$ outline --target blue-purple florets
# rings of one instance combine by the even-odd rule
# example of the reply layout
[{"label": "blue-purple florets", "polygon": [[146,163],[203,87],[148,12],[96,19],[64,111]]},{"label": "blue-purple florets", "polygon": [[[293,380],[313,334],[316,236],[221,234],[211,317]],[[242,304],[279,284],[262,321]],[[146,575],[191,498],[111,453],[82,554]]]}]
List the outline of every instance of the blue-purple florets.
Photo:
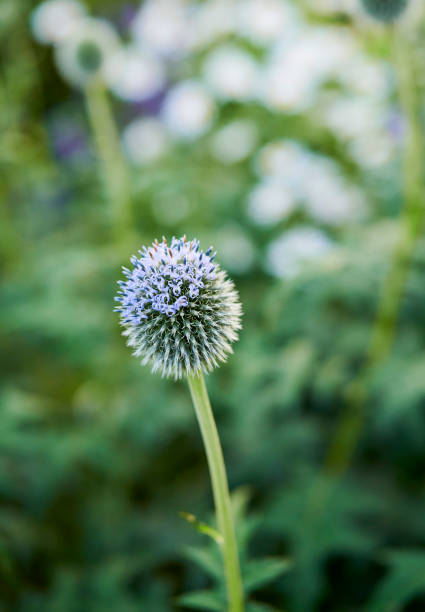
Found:
[{"label": "blue-purple florets", "polygon": [[134,267],[132,271],[123,266],[123,271],[128,281],[118,281],[122,288],[118,293],[116,300],[122,303],[116,310],[121,311],[123,324],[137,324],[147,318],[150,309],[169,316],[174,316],[179,310],[188,306],[188,300],[196,298],[205,286],[205,282],[215,278],[215,267],[213,263],[215,253],[211,255],[211,248],[204,253],[199,248],[199,241],[195,240],[188,242],[183,239],[173,239],[169,247],[165,240],[161,243],[155,242],[150,249],[144,247],[139,253],[140,257],[132,256],[130,260]]},{"label": "blue-purple florets", "polygon": [[241,308],[233,284],[214,261],[215,255],[211,247],[205,252],[199,249],[199,240],[188,241],[184,238],[173,238],[169,246],[164,237],[162,242],[155,241],[150,248],[143,247],[138,256],[131,257],[132,269],[123,268],[126,281],[119,281],[120,289],[116,298],[120,305],[115,310],[120,313],[121,323],[125,328],[124,335],[128,336],[128,344],[135,349],[134,354],[143,358],[142,363],[151,363],[153,370],[168,376],[180,377],[185,373],[192,374],[200,370],[210,370],[223,360],[231,350],[230,343],[237,338],[236,332],[240,327]]}]

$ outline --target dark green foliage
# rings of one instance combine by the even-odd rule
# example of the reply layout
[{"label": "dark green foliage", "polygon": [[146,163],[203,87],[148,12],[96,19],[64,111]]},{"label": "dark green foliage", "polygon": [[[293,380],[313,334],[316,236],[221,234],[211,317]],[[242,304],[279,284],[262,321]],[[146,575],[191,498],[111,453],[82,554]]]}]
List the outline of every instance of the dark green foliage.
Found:
[{"label": "dark green foliage", "polygon": [[[233,495],[232,501],[235,519],[243,583],[247,598],[284,574],[290,569],[291,564],[289,560],[283,558],[273,557],[254,560],[249,559],[249,546],[262,521],[257,517],[247,515],[247,506],[250,495],[246,489],[239,489]],[[215,585],[214,589],[195,591],[178,597],[178,603],[186,608],[223,611],[225,604],[225,587],[222,573],[219,546],[213,537],[213,541],[203,548],[186,548],[186,556],[203,570]],[[247,607],[248,612],[252,612],[271,609],[268,606],[249,600]]]},{"label": "dark green foliage", "polygon": [[390,568],[387,577],[379,584],[374,593],[369,604],[369,610],[372,612],[391,612],[403,609],[403,605],[411,600],[417,595],[425,596],[425,582],[424,578],[425,566],[425,555],[423,551],[419,550],[407,550],[402,552],[394,552],[385,554],[385,562]]}]

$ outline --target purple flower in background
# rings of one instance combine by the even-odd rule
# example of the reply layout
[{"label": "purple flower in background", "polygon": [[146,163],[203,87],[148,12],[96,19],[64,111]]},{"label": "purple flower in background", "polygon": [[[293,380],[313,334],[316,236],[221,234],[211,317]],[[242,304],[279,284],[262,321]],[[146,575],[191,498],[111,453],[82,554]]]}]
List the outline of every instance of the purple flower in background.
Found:
[{"label": "purple flower in background", "polygon": [[53,148],[55,155],[59,160],[64,161],[73,160],[78,157],[86,157],[88,153],[88,147],[86,135],[82,127],[77,125],[73,122],[59,121],[54,123],[51,129],[51,136]]},{"label": "purple flower in background", "polygon": [[125,4],[122,8],[121,6],[118,16],[118,24],[119,28],[123,30],[128,31],[133,21],[137,14],[138,10],[137,5],[133,4]]}]

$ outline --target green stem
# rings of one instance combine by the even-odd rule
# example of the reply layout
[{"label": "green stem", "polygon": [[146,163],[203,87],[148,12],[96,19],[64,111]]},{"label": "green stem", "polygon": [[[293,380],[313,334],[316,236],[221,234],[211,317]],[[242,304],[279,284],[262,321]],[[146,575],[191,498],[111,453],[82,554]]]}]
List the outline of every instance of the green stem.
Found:
[{"label": "green stem", "polygon": [[107,92],[103,83],[99,80],[95,80],[86,87],[86,98],[87,108],[96,144],[98,155],[102,165],[102,172],[106,186],[111,206],[111,221],[116,232],[120,236],[129,230],[131,221],[131,202],[128,172],[122,153],[118,134]]},{"label": "green stem", "polygon": [[340,474],[348,467],[356,448],[361,432],[365,415],[368,379],[373,370],[387,358],[391,351],[396,331],[399,313],[412,255],[418,236],[422,228],[425,209],[424,204],[422,172],[422,129],[419,117],[420,102],[417,91],[415,76],[408,40],[398,29],[393,34],[396,67],[398,76],[399,96],[405,122],[406,135],[403,160],[404,190],[404,204],[400,220],[400,234],[388,272],[384,282],[375,322],[364,365],[356,378],[347,391],[348,406],[338,426],[325,463],[329,473]]},{"label": "green stem", "polygon": [[[10,187],[9,181],[13,184],[14,174],[6,170],[8,164],[4,164],[5,170],[0,172],[0,250],[1,260],[5,263],[10,264],[16,261],[17,254],[23,252],[26,245],[15,224],[13,210],[18,207],[9,204],[10,193],[15,192]],[[11,143],[18,142],[21,136],[22,128],[19,123],[18,116],[21,100],[13,95],[13,90],[10,75],[6,75],[3,65],[0,64],[0,107],[2,111],[0,126],[0,148],[5,151],[12,147],[17,148]],[[23,197],[27,197],[25,177],[25,162],[21,168],[21,176],[19,184],[23,193]]]},{"label": "green stem", "polygon": [[195,410],[201,431],[206,451],[210,474],[216,511],[218,528],[223,538],[222,549],[228,599],[228,612],[244,612],[243,592],[234,523],[225,466],[220,442],[203,375],[199,374],[187,377]]},{"label": "green stem", "polygon": [[409,51],[409,42],[395,32],[394,34],[395,62],[397,68],[400,100],[405,120],[406,137],[403,161],[404,187],[404,206],[400,221],[400,235],[393,260],[383,290],[382,299],[378,310],[376,324],[372,337],[368,355],[369,364],[373,365],[383,360],[390,352],[395,333],[399,310],[412,253],[419,233],[421,229],[424,211],[423,185],[422,174],[422,130],[419,118],[420,106],[417,92],[415,76]]}]

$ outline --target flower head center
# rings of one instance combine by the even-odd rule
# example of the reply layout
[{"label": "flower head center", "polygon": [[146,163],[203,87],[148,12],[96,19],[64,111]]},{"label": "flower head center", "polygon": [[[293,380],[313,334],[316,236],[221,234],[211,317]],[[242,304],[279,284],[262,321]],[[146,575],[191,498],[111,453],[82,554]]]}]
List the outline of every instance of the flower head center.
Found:
[{"label": "flower head center", "polygon": [[97,71],[100,67],[102,62],[102,53],[99,47],[94,42],[90,41],[82,41],[79,45],[76,51],[76,59],[81,68],[88,73],[92,73]]}]

